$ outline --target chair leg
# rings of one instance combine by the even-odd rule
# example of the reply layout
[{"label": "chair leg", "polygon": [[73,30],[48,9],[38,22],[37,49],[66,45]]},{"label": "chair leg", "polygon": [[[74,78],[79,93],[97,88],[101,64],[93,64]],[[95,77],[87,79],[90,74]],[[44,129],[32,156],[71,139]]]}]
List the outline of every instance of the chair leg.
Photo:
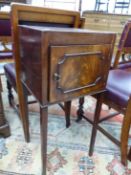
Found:
[{"label": "chair leg", "polygon": [[131,162],[131,146],[128,154],[128,158]]},{"label": "chair leg", "polygon": [[97,102],[95,111],[93,125],[91,138],[90,142],[89,151],[89,156],[92,156],[94,149],[95,142],[97,131],[97,126],[99,122],[100,115],[103,99],[103,93],[99,94],[98,94],[97,98]]},{"label": "chair leg", "polygon": [[70,125],[70,119],[71,105],[71,101],[68,101],[64,103],[65,114],[66,124],[67,129]]},{"label": "chair leg", "polygon": [[8,80],[7,79],[7,83],[8,95],[8,99],[10,106],[13,106],[12,102],[14,99],[14,97],[12,91],[12,86]]},{"label": "chair leg", "polygon": [[82,119],[84,112],[83,108],[84,102],[84,97],[81,97],[79,100],[79,107],[77,111],[77,120],[75,121],[79,122],[81,119],[82,121]]},{"label": "chair leg", "polygon": [[128,148],[128,144],[129,132],[131,124],[131,97],[128,102],[127,109],[126,107],[126,112],[123,120],[121,134],[121,160],[122,164],[126,166],[127,164],[127,160]]}]

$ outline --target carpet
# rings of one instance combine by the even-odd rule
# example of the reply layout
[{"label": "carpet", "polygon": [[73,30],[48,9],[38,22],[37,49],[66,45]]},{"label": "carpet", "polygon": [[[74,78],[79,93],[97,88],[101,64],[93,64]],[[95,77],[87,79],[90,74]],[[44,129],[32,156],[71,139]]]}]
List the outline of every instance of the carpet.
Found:
[{"label": "carpet", "polygon": [[[78,103],[75,99],[72,104],[71,121],[71,126],[67,129],[65,126],[65,121],[64,114],[57,104],[50,107],[49,106],[48,126],[48,134],[47,167],[47,175],[131,175],[131,162],[128,162],[128,167],[124,167],[120,162],[120,151],[118,147],[111,142],[102,134],[98,132],[95,146],[95,150],[93,156],[89,158],[88,154],[89,144],[92,126],[87,122],[83,119],[81,122],[77,123],[75,122],[76,118],[76,110],[78,107]],[[30,112],[30,123],[31,143],[25,143],[24,139],[23,132],[20,120],[18,116],[12,108],[8,104],[7,97],[6,99],[7,94],[4,77],[2,77],[3,88],[4,90],[2,96],[3,96],[5,115],[8,121],[11,128],[11,136],[5,139],[0,137],[0,175],[41,175],[41,168],[40,147],[39,112],[38,104],[29,106]],[[119,116],[115,120],[113,119],[102,123],[103,127],[110,131],[115,136],[119,138],[120,134],[121,124],[121,117]],[[92,118],[95,104],[94,98],[90,97],[86,97],[86,102],[84,106],[85,110],[85,114]],[[107,107],[103,105],[102,115],[107,113]],[[131,142],[131,139],[128,140]]]}]

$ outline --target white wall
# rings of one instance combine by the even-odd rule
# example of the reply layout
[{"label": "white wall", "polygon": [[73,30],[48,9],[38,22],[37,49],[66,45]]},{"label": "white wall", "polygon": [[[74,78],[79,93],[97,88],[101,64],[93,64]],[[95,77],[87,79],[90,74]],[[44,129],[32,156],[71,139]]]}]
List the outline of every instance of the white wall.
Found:
[{"label": "white wall", "polygon": [[[53,7],[53,8],[60,8],[60,9],[70,9],[70,10],[78,10],[79,9],[79,0],[51,0],[51,1],[54,1],[54,2],[48,2],[48,1],[50,1],[50,0],[45,0],[47,2],[44,4],[44,0],[32,0],[32,4],[40,6],[44,5],[48,7]],[[82,11],[85,11],[85,10],[94,10],[94,7],[95,7],[95,2],[96,0],[82,0]],[[114,12],[114,4],[115,4],[115,0],[110,0],[110,2],[109,2],[109,12],[112,13]],[[121,10],[116,10],[115,13],[121,13]],[[131,14],[131,4],[128,13]],[[101,6],[101,10],[105,8],[104,5],[103,6]],[[123,13],[126,13],[126,11],[123,11]],[[57,2],[56,2],[57,1]],[[64,3],[65,2],[65,3]]]},{"label": "white wall", "polygon": [[[79,0],[45,0],[45,2],[44,4],[44,0],[27,0],[28,3],[30,4],[30,3],[37,6],[44,6],[54,8],[66,9],[73,10],[79,10]],[[82,11],[89,10],[94,10],[95,4],[95,0],[82,0]],[[109,13],[113,13],[114,9],[115,0],[110,0],[109,7]],[[10,7],[8,6],[4,7],[3,6],[2,10],[9,11]],[[128,12],[130,15],[131,13],[131,4]],[[116,10],[115,13],[121,13],[121,10]],[[126,13],[126,11],[123,11],[123,13]],[[103,7],[104,9],[104,5],[101,9],[101,11]],[[51,1],[53,2],[50,2]]]}]

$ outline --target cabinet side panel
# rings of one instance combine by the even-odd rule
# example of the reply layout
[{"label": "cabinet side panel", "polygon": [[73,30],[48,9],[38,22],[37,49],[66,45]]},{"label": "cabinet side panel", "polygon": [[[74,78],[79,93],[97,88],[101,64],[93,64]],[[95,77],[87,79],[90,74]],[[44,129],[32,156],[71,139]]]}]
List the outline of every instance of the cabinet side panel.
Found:
[{"label": "cabinet side panel", "polygon": [[20,54],[21,68],[20,72],[21,76],[21,80],[24,84],[36,98],[41,104],[42,90],[41,86],[42,82],[42,78],[41,61],[41,32],[27,28],[22,27],[21,29],[20,27]]}]

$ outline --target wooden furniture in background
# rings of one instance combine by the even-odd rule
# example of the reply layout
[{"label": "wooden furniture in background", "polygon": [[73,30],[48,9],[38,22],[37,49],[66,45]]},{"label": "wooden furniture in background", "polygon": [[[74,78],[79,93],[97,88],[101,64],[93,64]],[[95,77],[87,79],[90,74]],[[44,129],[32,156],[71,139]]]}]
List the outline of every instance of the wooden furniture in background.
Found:
[{"label": "wooden furniture in background", "polygon": [[[20,59],[19,56],[19,51],[18,38],[17,34],[19,33],[18,26],[20,24],[32,25],[49,26],[59,27],[66,28],[78,28],[83,26],[84,22],[84,18],[80,18],[80,13],[78,12],[62,10],[51,9],[32,6],[19,4],[12,4],[11,14],[12,18],[12,31],[14,44],[13,53],[13,57],[16,59]],[[9,95],[9,100],[10,104],[14,106],[13,94],[11,92],[11,86],[15,89],[18,94],[20,108],[21,118],[24,130],[25,137],[26,141],[29,141],[30,137],[29,136],[29,126],[27,112],[25,108],[23,110],[24,104],[23,106],[24,101],[21,88],[20,79],[20,73],[19,75],[20,66],[17,60],[14,67],[14,64],[8,64],[4,66],[5,70],[5,72],[8,82]],[[69,101],[64,104],[64,108],[60,103],[61,108],[65,110],[66,120],[66,126],[68,127],[70,124],[69,117],[70,113],[69,107],[71,102]],[[29,95],[30,95],[29,91],[25,92]],[[16,70],[15,72],[15,67],[16,65]]]},{"label": "wooden furniture in background", "polygon": [[[17,71],[19,74],[21,82],[21,85],[23,85],[23,92],[26,87],[36,98],[40,105],[40,112],[41,142],[42,164],[42,171],[43,175],[46,175],[46,166],[47,138],[47,133],[48,111],[48,106],[52,104],[58,103],[62,101],[67,102],[75,98],[89,94],[92,94],[104,91],[109,70],[110,66],[111,57],[114,45],[115,38],[115,34],[107,33],[92,32],[87,30],[74,29],[52,28],[39,27],[19,26],[19,33],[15,36],[19,37],[19,42],[15,41],[17,44],[20,43],[20,56],[15,58],[18,66],[19,64],[19,68]],[[25,100],[26,98],[26,93],[23,93]]]},{"label": "wooden furniture in background", "polygon": [[123,30],[124,26],[127,21],[131,19],[131,15],[112,14],[108,13],[103,13],[92,11],[86,11],[83,13],[83,17],[85,17],[85,25],[84,27],[88,29],[96,30],[101,31],[112,31],[117,33],[116,45],[115,49],[116,51],[119,41],[119,40],[121,36],[121,34]]},{"label": "wooden furniture in background", "polygon": [[6,137],[10,136],[10,129],[8,123],[5,118],[3,105],[1,93],[2,91],[1,78],[0,79],[0,136]]}]

